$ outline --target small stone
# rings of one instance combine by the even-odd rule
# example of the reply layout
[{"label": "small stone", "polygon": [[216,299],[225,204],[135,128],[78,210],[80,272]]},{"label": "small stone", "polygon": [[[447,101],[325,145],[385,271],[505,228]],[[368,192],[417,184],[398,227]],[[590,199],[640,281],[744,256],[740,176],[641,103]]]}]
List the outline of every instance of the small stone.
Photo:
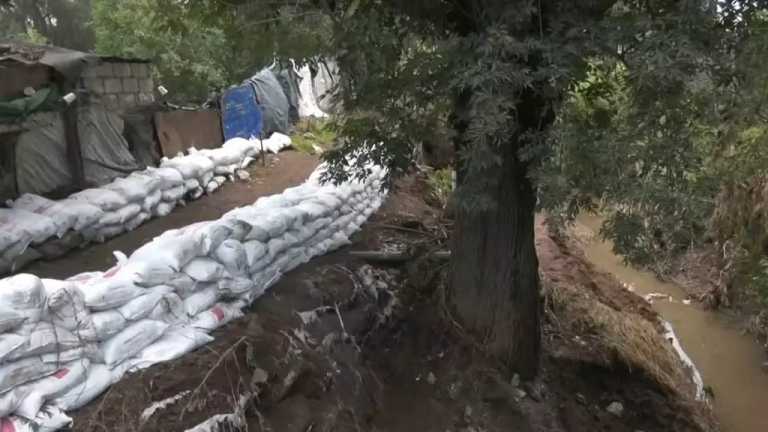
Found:
[{"label": "small stone", "polygon": [[514,374],[511,381],[511,385],[514,387],[518,387],[520,384],[520,377],[518,374]]},{"label": "small stone", "polygon": [[468,405],[465,408],[464,413],[464,417],[466,421],[470,421],[469,420],[472,416],[473,412],[472,408]]},{"label": "small stone", "polygon": [[434,373],[430,372],[429,373],[427,376],[427,381],[430,385],[434,385],[435,384],[437,379]]},{"label": "small stone", "polygon": [[620,417],[623,413],[624,408],[622,404],[619,402],[613,402],[606,407],[606,411],[618,417]]},{"label": "small stone", "polygon": [[584,395],[580,393],[576,393],[575,398],[578,403],[584,406],[588,405],[587,404],[587,401]]},{"label": "small stone", "polygon": [[527,392],[526,391],[519,388],[517,388],[513,390],[513,396],[517,402],[521,400],[527,396]]},{"label": "small stone", "polygon": [[261,368],[257,368],[253,370],[252,381],[254,383],[261,384],[266,383],[268,380],[268,373],[262,369]]}]

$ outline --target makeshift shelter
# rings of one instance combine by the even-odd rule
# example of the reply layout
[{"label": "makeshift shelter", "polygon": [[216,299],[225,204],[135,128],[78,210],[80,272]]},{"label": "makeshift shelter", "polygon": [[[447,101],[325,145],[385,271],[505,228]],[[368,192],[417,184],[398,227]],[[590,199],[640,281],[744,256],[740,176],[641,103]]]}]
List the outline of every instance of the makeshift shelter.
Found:
[{"label": "makeshift shelter", "polygon": [[287,133],[290,126],[290,103],[275,73],[268,69],[263,69],[248,80],[254,89],[257,102],[261,107],[263,116],[263,127],[262,134],[267,137],[274,132]]},{"label": "makeshift shelter", "polygon": [[[153,85],[148,61],[99,56],[58,47],[37,45],[13,40],[0,41],[0,157],[0,199],[10,199],[27,192],[56,196],[91,185],[101,185],[141,167],[132,156],[122,135],[123,123],[119,116],[123,111],[139,105],[154,102]],[[61,97],[71,92],[74,97],[67,102]]]}]

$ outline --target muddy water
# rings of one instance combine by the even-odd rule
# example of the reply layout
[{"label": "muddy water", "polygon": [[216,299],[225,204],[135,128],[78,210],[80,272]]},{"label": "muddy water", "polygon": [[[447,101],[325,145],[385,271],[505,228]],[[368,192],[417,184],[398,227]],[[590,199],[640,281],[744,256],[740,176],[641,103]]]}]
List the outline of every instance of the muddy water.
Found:
[{"label": "muddy water", "polygon": [[[672,297],[672,301],[654,299],[653,307],[673,326],[684,349],[695,363],[704,379],[704,383],[713,389],[715,397],[713,402],[715,411],[721,423],[723,432],[768,432],[768,375],[760,369],[764,356],[759,346],[725,318],[715,313],[706,311],[695,305],[685,305],[682,301],[685,297],[684,291],[677,285],[661,282],[650,273],[637,270],[623,265],[621,259],[611,252],[611,244],[596,237],[584,248],[587,258],[600,270],[614,274],[618,279],[632,287],[636,293],[642,296],[652,293],[662,293]],[[576,229],[584,233],[596,233],[600,225],[599,217],[582,215],[577,221]]]}]

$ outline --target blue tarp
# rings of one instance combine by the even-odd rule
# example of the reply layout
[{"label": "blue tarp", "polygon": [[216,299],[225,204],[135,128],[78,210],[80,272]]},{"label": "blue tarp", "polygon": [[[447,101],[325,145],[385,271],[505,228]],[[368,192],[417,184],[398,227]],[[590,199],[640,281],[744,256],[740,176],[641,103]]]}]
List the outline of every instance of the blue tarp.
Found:
[{"label": "blue tarp", "polygon": [[224,138],[226,140],[237,137],[248,139],[252,137],[259,137],[263,130],[263,119],[262,108],[257,102],[254,86],[247,84],[229,89],[225,92],[222,98],[222,118]]}]

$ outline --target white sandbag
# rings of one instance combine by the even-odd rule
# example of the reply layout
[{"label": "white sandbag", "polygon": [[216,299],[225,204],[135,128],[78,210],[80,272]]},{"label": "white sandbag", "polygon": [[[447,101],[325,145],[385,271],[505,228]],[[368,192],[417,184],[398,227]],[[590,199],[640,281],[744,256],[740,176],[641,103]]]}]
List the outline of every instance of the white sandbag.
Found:
[{"label": "white sandbag", "polygon": [[[182,199],[186,190],[184,184],[177,186],[167,189],[163,190],[161,194],[162,200],[167,203],[174,202],[178,201]],[[195,188],[200,186],[199,185],[195,185]]]},{"label": "white sandbag", "polygon": [[160,181],[159,189],[166,190],[179,187],[184,184],[184,178],[180,172],[173,168],[162,168],[148,168],[145,173],[159,179]]},{"label": "white sandbag", "polygon": [[243,159],[239,165],[239,169],[241,170],[245,170],[249,165],[255,161],[256,160],[252,157],[249,156],[244,158]]},{"label": "white sandbag", "polygon": [[218,285],[214,284],[211,286],[193,294],[185,299],[184,300],[184,304],[185,310],[189,316],[194,316],[211,307],[216,303],[219,297]]},{"label": "white sandbag", "polygon": [[246,242],[243,244],[246,254],[247,265],[250,273],[263,267],[261,264],[262,258],[265,257],[268,251],[267,247],[262,241],[252,240]]},{"label": "white sandbag", "polygon": [[87,376],[87,372],[90,362],[86,359],[80,359],[68,363],[62,367],[53,374],[45,378],[25,384],[23,387],[29,388],[29,391],[19,404],[15,414],[21,417],[34,421],[38,418],[41,408],[46,401],[60,396],[64,394],[72,388],[84,382]]},{"label": "white sandbag", "polygon": [[185,297],[203,288],[207,284],[205,283],[196,281],[188,275],[184,273],[175,273],[165,284],[172,287],[174,291],[180,295],[185,294]]},{"label": "white sandbag", "polygon": [[33,419],[33,423],[37,426],[36,432],[54,432],[71,426],[73,422],[72,418],[66,415],[66,413],[57,407],[48,405],[50,406],[44,406],[37,416]]},{"label": "white sandbag", "polygon": [[214,340],[215,339],[203,331],[193,327],[177,327],[170,330],[160,338],[137,354],[136,368],[145,368],[155,364],[174,360]]},{"label": "white sandbag", "polygon": [[116,308],[145,293],[145,291],[134,283],[135,277],[128,271],[119,272],[119,268],[108,271],[100,279],[92,280],[86,284],[80,285],[84,295],[86,305],[92,310],[97,311],[102,311]]},{"label": "white sandbag", "polygon": [[[27,338],[19,334],[11,333],[0,334],[0,363],[4,362],[15,352],[25,346],[27,342]],[[1,417],[4,414],[0,414]]]},{"label": "white sandbag", "polygon": [[182,230],[171,230],[156,238],[135,251],[130,257],[129,262],[142,262],[147,265],[162,269],[169,268],[178,271],[196,256],[206,255],[209,251],[207,248],[207,238],[201,235],[196,235],[195,233]]},{"label": "white sandbag", "polygon": [[82,343],[80,339],[67,329],[55,326],[47,322],[41,321],[36,323],[23,325],[17,332],[26,338],[25,344],[8,355],[7,358],[9,361],[31,356],[37,356],[48,353],[58,353],[79,347]]},{"label": "white sandbag", "polygon": [[237,168],[238,168],[238,164],[234,164],[236,165],[217,165],[214,170],[214,175],[217,176],[229,176],[234,175]]},{"label": "white sandbag", "polygon": [[105,340],[121,331],[127,326],[128,322],[118,310],[108,310],[101,312],[96,312],[92,314],[91,318],[95,331],[96,336],[98,340]]},{"label": "white sandbag", "polygon": [[56,236],[57,232],[57,227],[52,218],[42,215],[19,209],[12,209],[0,208],[0,226],[4,230],[10,230],[8,232],[25,233],[24,237],[29,236],[32,243],[41,243],[52,237]]},{"label": "white sandbag", "polygon": [[[234,240],[241,242],[245,239],[250,232],[252,227],[251,225],[245,221],[233,218],[224,218],[216,221],[216,225],[222,225],[230,230],[232,232],[229,232],[225,239],[229,239]],[[212,250],[216,250],[213,247]]]},{"label": "white sandbag", "polygon": [[231,150],[235,151],[241,155],[241,158],[249,157],[256,153],[258,150],[256,146],[253,142],[243,138],[233,138],[225,142],[222,147]]},{"label": "white sandbag", "polygon": [[200,198],[205,192],[205,191],[206,190],[201,187],[199,187],[189,192],[188,193],[187,195],[190,200],[196,200]]},{"label": "white sandbag", "polygon": [[219,183],[215,180],[210,180],[206,185],[205,189],[207,194],[212,194],[222,185]]},{"label": "white sandbag", "polygon": [[133,231],[144,223],[151,218],[151,214],[143,211],[137,215],[133,218],[125,222],[125,227],[126,231]]},{"label": "white sandbag", "polygon": [[175,201],[170,202],[162,202],[157,205],[152,211],[152,217],[163,217],[167,216],[172,213],[172,212],[175,207]]},{"label": "white sandbag", "polygon": [[163,296],[159,302],[155,306],[148,316],[149,319],[161,321],[170,324],[179,324],[188,321],[188,316],[185,309],[184,302],[180,296],[174,293],[170,293]]},{"label": "white sandbag", "polygon": [[136,203],[132,203],[114,211],[106,212],[99,221],[99,225],[105,226],[120,225],[124,224],[129,220],[133,218],[142,211],[142,206]]},{"label": "white sandbag", "polygon": [[3,333],[18,327],[26,321],[28,317],[26,317],[3,304],[0,304],[0,333]]},{"label": "white sandbag", "polygon": [[293,235],[289,232],[287,232],[280,237],[271,239],[267,244],[268,254],[270,260],[273,260],[279,255],[286,250],[298,244],[299,240]]},{"label": "white sandbag", "polygon": [[[24,398],[30,393],[31,389],[26,386],[21,386],[15,388],[0,395],[0,417],[6,417],[14,413],[18,408]],[[0,431],[4,431],[1,427]]]},{"label": "white sandbag", "polygon": [[133,356],[160,337],[168,327],[168,324],[159,321],[147,320],[146,319],[135,322],[102,344],[102,350],[104,357],[105,364],[109,366],[114,366]]},{"label": "white sandbag", "polygon": [[54,373],[58,368],[57,364],[49,363],[45,363],[38,357],[27,357],[19,360],[3,364],[0,368],[0,394],[20,385]]},{"label": "white sandbag", "polygon": [[113,182],[105,186],[104,189],[114,191],[126,199],[126,201],[134,203],[143,201],[147,195],[157,190],[162,182],[159,179],[152,176],[137,173],[133,173],[127,177],[115,179]]},{"label": "white sandbag", "polygon": [[212,256],[215,260],[222,264],[228,270],[231,275],[243,275],[247,273],[248,264],[247,259],[247,255],[243,243],[236,240],[229,239],[222,242],[214,252]]},{"label": "white sandbag", "polygon": [[[107,240],[115,237],[125,232],[125,225],[120,224],[113,225],[103,226],[97,229],[92,238],[86,237],[90,240],[95,241],[99,243],[103,243]],[[85,232],[84,235],[85,238]]]},{"label": "white sandbag", "polygon": [[162,191],[158,189],[151,193],[147,195],[143,202],[142,206],[142,210],[149,213],[162,201],[163,193]]},{"label": "white sandbag", "polygon": [[212,282],[222,278],[230,276],[229,274],[223,265],[210,258],[195,258],[184,267],[182,271],[197,281],[206,282]]},{"label": "white sandbag", "polygon": [[77,337],[84,340],[91,341],[95,339],[96,332],[93,324],[91,315],[85,303],[84,295],[77,285],[73,282],[50,279],[42,279],[48,301],[48,315],[50,322],[56,326],[69,330]]},{"label": "white sandbag", "polygon": [[225,166],[239,163],[243,157],[242,153],[238,149],[231,146],[223,146],[218,148],[202,150],[198,153],[207,157],[213,162],[215,166]]},{"label": "white sandbag", "polygon": [[[20,241],[23,237],[28,235],[19,225],[14,223],[10,226],[4,224],[0,224],[0,253],[5,251],[12,246]],[[22,247],[25,248],[29,241]]]},{"label": "white sandbag", "polygon": [[37,432],[36,430],[30,422],[26,420],[16,416],[11,416],[9,417],[0,418],[0,431],[5,432]]},{"label": "white sandbag", "polygon": [[183,235],[189,235],[200,240],[202,247],[199,255],[208,255],[213,251],[225,240],[232,237],[233,232],[233,228],[228,221],[206,221],[192,224],[177,231]]},{"label": "white sandbag", "polygon": [[232,297],[237,297],[244,293],[253,289],[254,285],[253,281],[250,278],[240,277],[230,278],[220,280],[217,284],[218,289],[221,296]]},{"label": "white sandbag", "polygon": [[193,192],[198,190],[201,188],[201,184],[199,180],[196,178],[190,178],[192,179],[187,179],[184,184],[185,192]]},{"label": "white sandbag", "polygon": [[27,193],[22,195],[10,204],[13,209],[22,210],[44,216],[49,217],[56,227],[56,236],[61,237],[67,231],[73,228],[77,220],[77,216],[67,210],[54,201],[32,194]]},{"label": "white sandbag", "polygon": [[94,188],[90,189],[87,189],[69,196],[68,200],[82,201],[97,207],[104,211],[114,211],[127,205],[128,201],[122,196],[116,192],[111,190],[100,188]]},{"label": "white sandbag", "polygon": [[138,297],[119,307],[117,310],[127,321],[135,321],[144,318],[148,316],[165,295],[173,292],[172,288],[165,286],[160,286],[146,290],[148,293]]},{"label": "white sandbag", "polygon": [[196,315],[190,324],[191,327],[203,330],[209,332],[214,330],[244,315],[241,310],[244,305],[238,301],[233,303],[218,303],[209,309]]},{"label": "white sandbag", "polygon": [[28,274],[20,274],[0,280],[0,305],[4,306],[13,310],[14,312],[27,319],[27,322],[34,322],[39,320],[46,302],[45,295],[45,291],[42,282],[38,277]]},{"label": "white sandbag", "polygon": [[249,172],[245,170],[241,169],[235,172],[235,176],[240,180],[243,181],[247,181],[251,179],[251,176]]},{"label": "white sandbag", "polygon": [[88,370],[86,380],[72,388],[61,396],[52,400],[52,404],[66,411],[75,410],[85,405],[94,399],[106,390],[112,383],[112,374],[109,368],[103,364],[92,364]]}]

